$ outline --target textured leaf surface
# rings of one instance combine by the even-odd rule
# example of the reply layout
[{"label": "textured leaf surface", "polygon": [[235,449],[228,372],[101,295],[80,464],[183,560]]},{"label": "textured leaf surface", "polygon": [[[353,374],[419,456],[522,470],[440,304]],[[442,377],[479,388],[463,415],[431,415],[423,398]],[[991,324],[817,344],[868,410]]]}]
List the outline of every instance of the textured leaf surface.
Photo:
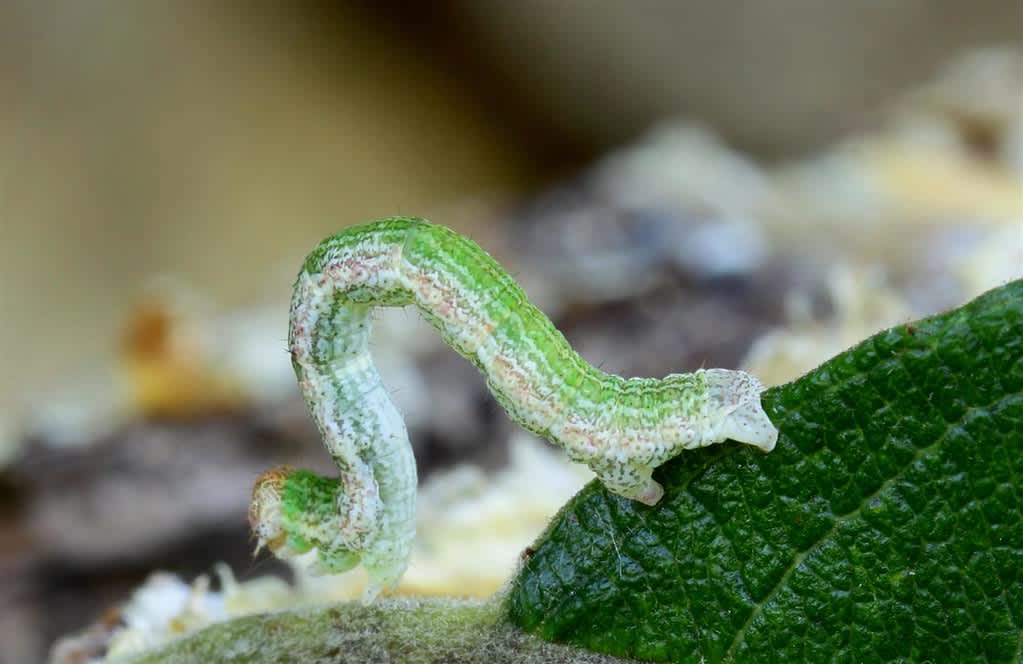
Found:
[{"label": "textured leaf surface", "polygon": [[376,601],[370,606],[353,603],[248,616],[213,625],[195,634],[138,657],[118,660],[141,664],[195,664],[203,662],[250,664],[316,663],[437,662],[481,662],[488,664],[507,662],[534,662],[548,664],[631,664],[630,660],[581,651],[575,648],[551,643],[524,633],[503,621],[496,603],[434,599]]},{"label": "textured leaf surface", "polygon": [[593,483],[568,504],[536,546],[510,589],[506,607],[512,622],[543,637],[608,653],[664,661],[1021,661],[1023,637],[1023,280],[988,293],[956,311],[882,332],[798,380],[764,393],[764,406],[781,433],[777,449],[767,456],[733,443],[683,455],[654,473],[667,489],[663,502],[652,508],[614,496]]}]

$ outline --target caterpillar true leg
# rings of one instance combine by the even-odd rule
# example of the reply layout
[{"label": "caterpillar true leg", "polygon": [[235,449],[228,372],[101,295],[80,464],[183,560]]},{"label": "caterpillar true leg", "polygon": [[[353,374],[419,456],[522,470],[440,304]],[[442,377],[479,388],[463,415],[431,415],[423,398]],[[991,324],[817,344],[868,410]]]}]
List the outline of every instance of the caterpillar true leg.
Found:
[{"label": "caterpillar true leg", "polygon": [[516,422],[565,448],[570,457],[589,464],[609,490],[631,499],[655,505],[664,491],[651,477],[652,469],[684,450],[720,442],[730,437],[770,452],[778,434],[760,405],[761,382],[744,372],[717,369],[670,375],[662,379],[627,379],[603,373],[585,362],[500,265],[474,243],[446,228],[413,218],[391,218],[346,229],[320,243],[307,258],[297,278],[292,301],[289,340],[293,363],[303,396],[340,473],[338,480],[281,468],[266,474],[255,485],[249,519],[259,543],[283,557],[315,548],[323,570],[338,573],[361,563],[371,576],[366,598],[399,581],[405,570],[415,530],[416,469],[405,426],[379,376],[369,351],[371,307],[415,305],[452,348],[479,367],[496,399]]}]

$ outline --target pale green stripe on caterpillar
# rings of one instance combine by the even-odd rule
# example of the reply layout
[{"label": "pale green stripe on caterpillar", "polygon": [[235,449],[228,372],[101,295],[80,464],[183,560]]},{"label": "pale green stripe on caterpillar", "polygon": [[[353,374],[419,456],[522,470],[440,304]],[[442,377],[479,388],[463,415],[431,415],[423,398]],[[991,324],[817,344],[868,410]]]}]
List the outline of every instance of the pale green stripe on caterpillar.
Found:
[{"label": "pale green stripe on caterpillar", "polygon": [[564,448],[571,459],[588,464],[609,491],[653,506],[664,491],[651,477],[652,470],[682,451],[732,439],[771,451],[778,433],[760,405],[761,382],[747,372],[713,369],[653,378],[624,378],[602,372],[584,361],[543,313],[530,304],[512,277],[474,242],[446,228],[419,219],[398,217],[347,228],[319,244],[305,261],[295,285],[291,309],[289,344],[293,364],[305,401],[341,474],[335,479],[281,468],[263,475],[254,488],[249,518],[259,543],[283,558],[316,548],[319,566],[328,573],[343,572],[361,563],[370,575],[367,599],[399,581],[406,568],[415,529],[416,468],[406,429],[373,363],[368,344],[372,307],[415,305],[449,345],[481,370],[493,395],[515,422]]}]

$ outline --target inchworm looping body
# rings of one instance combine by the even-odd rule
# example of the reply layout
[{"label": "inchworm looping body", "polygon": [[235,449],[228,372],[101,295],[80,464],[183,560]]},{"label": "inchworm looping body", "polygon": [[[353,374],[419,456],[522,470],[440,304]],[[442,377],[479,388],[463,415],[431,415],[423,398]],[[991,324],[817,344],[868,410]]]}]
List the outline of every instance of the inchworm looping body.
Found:
[{"label": "inchworm looping body", "polygon": [[367,599],[399,581],[405,570],[415,532],[416,467],[406,429],[372,361],[368,344],[372,307],[415,305],[452,348],[479,368],[495,398],[518,424],[564,448],[571,459],[588,464],[609,491],[653,506],[664,491],[651,477],[653,469],[682,451],[732,439],[771,451],[778,433],[759,403],[763,384],[746,372],[714,369],[662,378],[625,378],[604,373],[585,362],[501,266],[473,242],[444,227],[413,218],[392,218],[346,229],[322,242],[307,258],[297,278],[292,299],[289,342],[292,360],[304,399],[341,474],[334,479],[284,468],[268,472],[255,485],[249,518],[259,542],[282,558],[316,548],[319,566],[332,574],[363,564],[370,576]]}]

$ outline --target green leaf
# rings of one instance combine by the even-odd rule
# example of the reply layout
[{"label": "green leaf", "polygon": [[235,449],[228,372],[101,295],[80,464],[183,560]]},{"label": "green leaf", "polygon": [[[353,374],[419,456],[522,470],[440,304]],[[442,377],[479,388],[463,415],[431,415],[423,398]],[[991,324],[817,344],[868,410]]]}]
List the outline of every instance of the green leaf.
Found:
[{"label": "green leaf", "polygon": [[667,489],[663,502],[652,508],[614,496],[593,483],[571,501],[541,538],[510,588],[505,607],[512,622],[545,638],[611,654],[663,661],[1021,661],[1023,630],[1023,280],[990,292],[958,310],[880,333],[796,381],[764,393],[764,406],[780,431],[778,447],[768,456],[732,443],[682,455],[654,473]]},{"label": "green leaf", "polygon": [[250,664],[292,662],[483,662],[541,662],[553,664],[632,664],[632,660],[585,652],[568,646],[553,644],[525,633],[504,621],[498,602],[459,601],[443,599],[380,600],[369,606],[353,602],[321,607],[247,616],[210,626],[194,634],[139,656],[116,659],[134,664],[188,664],[206,662]]}]

